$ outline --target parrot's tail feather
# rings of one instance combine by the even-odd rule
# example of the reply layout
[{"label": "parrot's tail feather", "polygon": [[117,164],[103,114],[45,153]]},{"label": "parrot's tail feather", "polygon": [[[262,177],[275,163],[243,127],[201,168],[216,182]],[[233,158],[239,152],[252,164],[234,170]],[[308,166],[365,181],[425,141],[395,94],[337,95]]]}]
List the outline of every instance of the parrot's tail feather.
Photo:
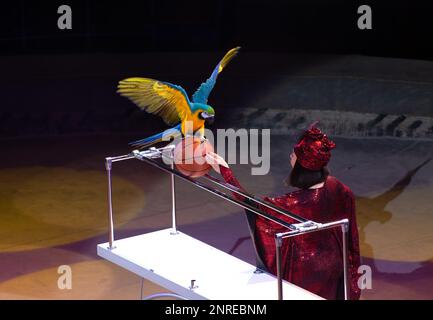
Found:
[{"label": "parrot's tail feather", "polygon": [[147,139],[149,138],[139,140],[132,142],[129,143],[130,146],[135,148],[136,149],[144,149],[148,147],[152,146],[152,145],[162,141],[162,139],[161,138],[157,138],[152,136],[154,138],[151,140]]},{"label": "parrot's tail feather", "polygon": [[167,141],[167,142],[173,139],[174,138],[181,136],[180,125],[180,124],[177,126],[146,138],[135,141],[129,143],[129,145],[135,148],[142,149],[149,147],[155,144],[163,141]]}]

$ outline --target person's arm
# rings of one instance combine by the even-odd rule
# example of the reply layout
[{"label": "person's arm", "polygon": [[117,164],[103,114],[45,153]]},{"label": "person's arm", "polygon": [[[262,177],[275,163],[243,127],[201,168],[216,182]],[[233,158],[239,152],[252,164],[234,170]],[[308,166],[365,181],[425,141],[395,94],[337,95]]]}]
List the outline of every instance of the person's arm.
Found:
[{"label": "person's arm", "polygon": [[[243,192],[248,193],[242,186],[234,175],[232,171],[229,167],[225,160],[216,153],[209,153],[206,157],[209,164],[213,167],[216,172],[220,173],[225,181],[230,184],[234,186]],[[245,198],[245,197],[233,191],[233,196],[237,199],[242,201],[246,200],[253,206],[273,216],[277,217],[290,223],[296,222],[286,217],[283,217],[281,214],[270,208],[262,205],[260,205],[253,201]],[[285,201],[285,197],[275,197],[277,198],[269,197],[263,197],[264,201],[271,203],[278,207],[284,208],[287,201]],[[257,217],[268,223],[275,228],[280,228],[279,225],[260,216]]]},{"label": "person's arm", "polygon": [[[241,192],[246,192],[237,179],[234,175],[231,169],[223,166],[221,166],[220,169],[220,173],[224,180],[231,185],[238,188]],[[238,199],[239,200],[244,201],[245,197],[235,192],[232,192],[234,197]]]},{"label": "person's arm", "polygon": [[[206,158],[207,162],[211,165],[216,172],[220,173],[224,180],[229,184],[239,189],[243,192],[246,192],[237,179],[234,175],[232,171],[229,167],[226,161],[216,153],[207,153]],[[235,192],[233,192],[233,196],[237,199],[243,201],[246,199],[242,196]]]}]

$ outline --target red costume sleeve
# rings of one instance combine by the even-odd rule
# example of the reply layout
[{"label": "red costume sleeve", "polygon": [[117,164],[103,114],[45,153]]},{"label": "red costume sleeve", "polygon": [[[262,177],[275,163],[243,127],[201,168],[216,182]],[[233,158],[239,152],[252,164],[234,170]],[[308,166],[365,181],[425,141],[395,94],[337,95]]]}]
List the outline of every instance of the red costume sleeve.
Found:
[{"label": "red costume sleeve", "polygon": [[[228,183],[238,188],[243,191],[245,191],[243,187],[242,187],[230,168],[227,168],[223,166],[220,166],[220,172],[224,180]],[[234,197],[242,201],[244,200],[244,197],[236,193],[233,193]]]}]

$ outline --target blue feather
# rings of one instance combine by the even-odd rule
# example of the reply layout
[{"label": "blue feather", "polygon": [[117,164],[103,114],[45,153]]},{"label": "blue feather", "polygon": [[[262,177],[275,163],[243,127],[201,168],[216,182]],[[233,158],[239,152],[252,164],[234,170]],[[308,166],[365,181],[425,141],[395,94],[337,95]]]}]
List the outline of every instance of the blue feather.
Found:
[{"label": "blue feather", "polygon": [[215,85],[218,75],[229,62],[236,56],[240,49],[240,47],[236,47],[228,51],[221,61],[217,65],[214,69],[210,77],[205,82],[201,84],[197,91],[193,95],[191,100],[195,103],[199,103],[206,104],[209,96]]},{"label": "blue feather", "polygon": [[207,82],[202,83],[195,93],[193,94],[192,99],[194,103],[200,103],[207,104],[208,98],[211,92],[215,85],[218,74],[220,63],[215,67],[210,77],[205,81]]},{"label": "blue feather", "polygon": [[161,141],[163,137],[172,136],[176,137],[177,136],[181,135],[181,123],[176,126],[159,133],[146,138],[135,141],[129,143],[129,145],[134,146],[132,147],[142,148],[146,147]]}]

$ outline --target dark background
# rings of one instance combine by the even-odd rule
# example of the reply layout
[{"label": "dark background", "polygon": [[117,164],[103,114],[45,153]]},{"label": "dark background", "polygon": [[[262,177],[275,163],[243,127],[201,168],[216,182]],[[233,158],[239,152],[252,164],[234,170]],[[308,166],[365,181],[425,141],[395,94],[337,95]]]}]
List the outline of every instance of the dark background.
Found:
[{"label": "dark background", "polygon": [[[116,94],[117,82],[126,77],[137,76],[150,77],[182,85],[191,95],[206,78],[227,50],[235,46],[242,46],[241,52],[219,79],[210,101],[219,114],[215,127],[228,124],[219,122],[231,108],[305,108],[393,114],[432,115],[433,93],[433,2],[416,0],[408,1],[293,0],[191,1],[84,1],[26,1],[2,2],[0,9],[0,69],[2,73],[0,80],[0,134],[7,136],[28,136],[76,133],[133,131],[142,134],[165,128],[164,123],[156,117],[146,115],[131,103]],[[66,3],[72,7],[72,30],[58,30],[57,25],[57,7]],[[357,8],[364,3],[372,7],[373,30],[359,30]]]},{"label": "dark background", "polygon": [[[110,52],[181,51],[201,51],[224,50],[235,45],[240,45],[254,51],[272,51],[322,53],[355,54],[423,59],[433,59],[433,43],[432,39],[433,23],[433,5],[432,1],[410,0],[376,0],[372,1],[330,0],[325,1],[299,0],[276,0],[270,1],[248,0],[190,1],[145,0],[99,1],[80,0],[58,1],[20,1],[1,2],[0,41],[2,54]],[[57,6],[67,4],[72,7],[73,19],[73,30],[58,30],[57,25]],[[373,30],[359,30],[356,23],[358,18],[357,9],[361,4],[369,4],[373,12]]]}]

